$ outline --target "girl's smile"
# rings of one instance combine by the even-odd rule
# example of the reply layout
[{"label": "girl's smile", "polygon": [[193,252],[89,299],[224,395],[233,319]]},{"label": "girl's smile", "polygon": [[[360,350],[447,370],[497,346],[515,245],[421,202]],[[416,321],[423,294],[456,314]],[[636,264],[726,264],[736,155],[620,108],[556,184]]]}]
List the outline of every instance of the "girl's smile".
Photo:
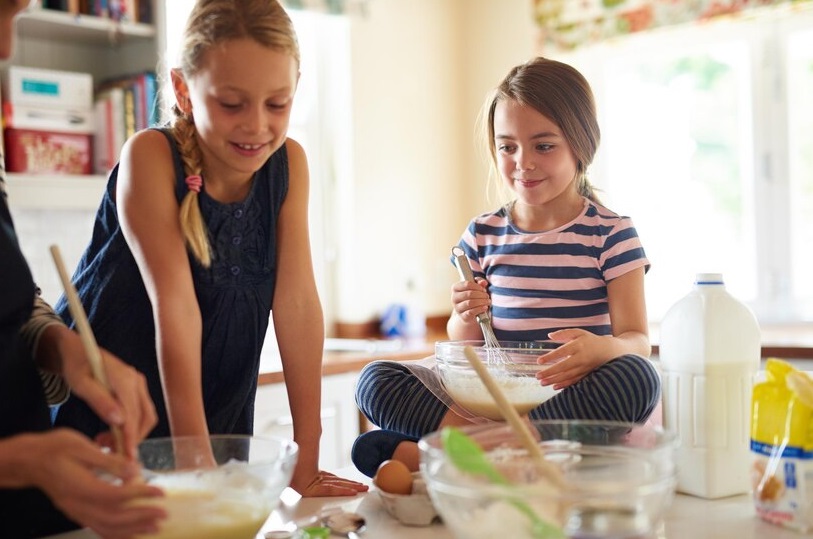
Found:
[{"label": "girl's smile", "polygon": [[261,154],[265,153],[264,151],[268,143],[258,144],[250,144],[232,143],[232,144],[237,152],[238,153],[246,157],[254,157]]}]

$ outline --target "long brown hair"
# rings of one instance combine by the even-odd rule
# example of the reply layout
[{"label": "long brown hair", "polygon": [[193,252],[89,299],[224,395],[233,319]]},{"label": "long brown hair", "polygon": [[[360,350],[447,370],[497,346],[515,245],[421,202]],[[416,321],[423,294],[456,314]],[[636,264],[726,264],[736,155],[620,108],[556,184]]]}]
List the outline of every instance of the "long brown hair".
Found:
[{"label": "long brown hair", "polygon": [[[292,21],[281,5],[275,0],[198,0],[189,16],[182,40],[179,70],[185,78],[193,77],[200,71],[205,53],[214,46],[226,41],[249,38],[266,47],[288,53],[299,63],[300,58],[299,47]],[[210,266],[212,255],[205,224],[200,211],[197,192],[190,189],[181,204],[180,217],[182,232],[189,248],[198,261],[205,267]],[[203,166],[203,156],[198,143],[192,112],[185,114],[178,105],[174,104],[171,109],[172,115],[172,131],[183,162],[186,175],[205,177]]]},{"label": "long brown hair", "polygon": [[587,176],[587,170],[592,163],[600,142],[600,129],[598,123],[594,98],[590,85],[580,72],[568,64],[541,57],[537,57],[513,68],[488,98],[480,118],[481,128],[484,133],[493,173],[497,173],[497,152],[493,122],[497,102],[510,100],[531,107],[554,122],[560,129],[577,161],[577,186],[579,193],[595,202],[600,203]]}]

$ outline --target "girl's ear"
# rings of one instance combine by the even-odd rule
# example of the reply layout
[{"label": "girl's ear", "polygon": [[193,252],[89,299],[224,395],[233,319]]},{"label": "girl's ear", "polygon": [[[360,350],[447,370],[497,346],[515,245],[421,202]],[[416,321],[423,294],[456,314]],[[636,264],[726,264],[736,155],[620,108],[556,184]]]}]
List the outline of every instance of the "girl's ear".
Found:
[{"label": "girl's ear", "polygon": [[184,76],[180,69],[176,68],[170,70],[171,81],[176,101],[178,108],[183,115],[188,116],[191,111],[191,104],[189,98],[189,89]]}]

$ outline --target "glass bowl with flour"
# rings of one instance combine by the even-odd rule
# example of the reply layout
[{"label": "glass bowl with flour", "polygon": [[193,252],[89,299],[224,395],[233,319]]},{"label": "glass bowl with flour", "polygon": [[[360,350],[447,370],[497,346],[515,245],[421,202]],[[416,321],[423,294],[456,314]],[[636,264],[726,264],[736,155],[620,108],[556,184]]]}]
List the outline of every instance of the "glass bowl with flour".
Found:
[{"label": "glass bowl with flour", "polygon": [[435,343],[435,356],[442,383],[445,389],[456,403],[477,416],[493,420],[503,420],[502,415],[495,402],[464,354],[464,347],[471,346],[494,380],[501,388],[506,397],[520,415],[526,414],[535,407],[556,395],[559,391],[550,386],[542,386],[535,374],[549,366],[537,364],[537,358],[557,347],[556,343],[541,341],[500,341],[499,349],[487,348],[484,341],[464,341],[444,341]]},{"label": "glass bowl with flour", "polygon": [[143,477],[146,482],[164,489],[164,498],[150,498],[138,503],[146,505],[161,505],[167,510],[168,518],[160,522],[160,531],[142,539],[254,539],[264,523],[278,504],[282,491],[289,485],[298,454],[298,447],[293,441],[275,437],[256,437],[245,435],[214,435],[207,437],[180,437],[147,439],[139,445],[139,459],[143,468]]},{"label": "glass bowl with flour", "polygon": [[[537,420],[529,424],[547,462],[559,469],[561,485],[554,484],[509,425],[495,422],[459,428],[476,444],[465,452],[445,444],[442,430],[428,435],[419,441],[420,468],[435,508],[456,539],[491,539],[498,537],[517,539],[642,539],[655,537],[666,511],[673,500],[676,482],[676,434],[656,426],[609,422]],[[483,465],[461,467],[461,459],[488,463],[492,473],[482,474]],[[539,521],[546,523],[542,532],[534,524]],[[449,457],[449,451],[457,451],[457,459]]]}]

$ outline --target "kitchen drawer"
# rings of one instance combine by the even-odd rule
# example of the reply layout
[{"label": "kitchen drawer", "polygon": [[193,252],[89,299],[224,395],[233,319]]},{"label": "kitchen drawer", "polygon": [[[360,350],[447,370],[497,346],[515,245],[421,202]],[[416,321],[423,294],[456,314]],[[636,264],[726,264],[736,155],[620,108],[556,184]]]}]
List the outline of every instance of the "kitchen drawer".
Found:
[{"label": "kitchen drawer", "polygon": [[[353,443],[359,432],[358,410],[354,400],[354,387],[357,373],[345,373],[345,374],[325,376],[322,380],[322,404],[321,408],[322,430],[320,449],[320,467],[324,470],[333,470],[351,465],[350,452]],[[289,403],[284,383],[259,385],[255,403],[254,432],[257,436],[265,435],[280,436],[293,439],[293,422],[289,407]]]}]

